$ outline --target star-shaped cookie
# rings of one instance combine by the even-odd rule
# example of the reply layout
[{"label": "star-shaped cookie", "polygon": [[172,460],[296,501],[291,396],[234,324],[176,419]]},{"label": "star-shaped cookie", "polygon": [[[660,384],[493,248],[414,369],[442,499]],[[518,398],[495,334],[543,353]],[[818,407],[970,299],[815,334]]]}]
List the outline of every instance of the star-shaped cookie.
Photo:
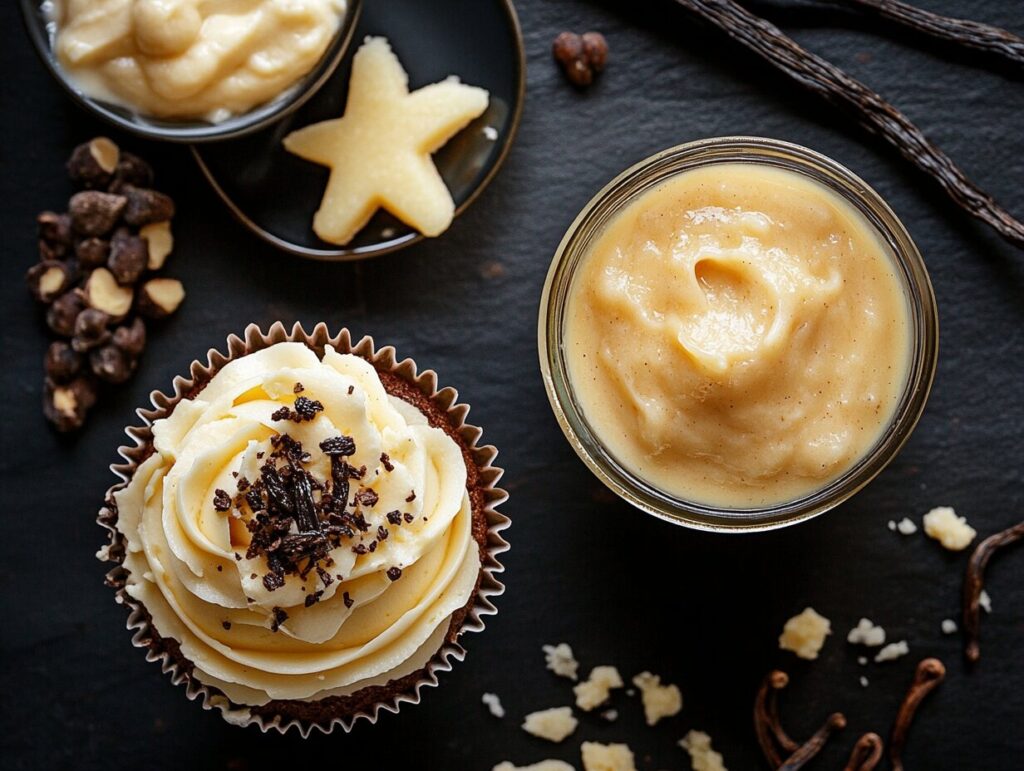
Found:
[{"label": "star-shaped cookie", "polygon": [[454,203],[430,155],[487,108],[488,92],[450,78],[409,93],[408,76],[385,38],[367,38],[354,57],[345,115],[300,129],[284,137],[284,149],[307,160],[331,168],[330,180],[313,222],[313,229],[322,240],[341,245],[348,243],[380,207],[385,209],[426,236],[437,236],[449,226],[454,215]]}]

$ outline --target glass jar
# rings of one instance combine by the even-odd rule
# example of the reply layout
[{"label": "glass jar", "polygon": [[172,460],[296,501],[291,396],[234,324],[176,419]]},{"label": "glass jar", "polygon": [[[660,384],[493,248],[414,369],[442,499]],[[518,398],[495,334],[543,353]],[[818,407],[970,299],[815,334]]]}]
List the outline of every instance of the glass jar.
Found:
[{"label": "glass jar", "polygon": [[[542,374],[552,409],[569,443],[594,474],[617,495],[643,511],[663,519],[692,528],[719,531],[751,531],[771,529],[807,520],[834,508],[866,485],[889,463],[910,436],[923,411],[935,373],[938,349],[938,321],[934,293],[922,258],[904,226],[878,194],[849,170],[819,153],[791,143],[757,137],[723,137],[696,141],[665,150],[627,169],[603,188],[580,212],[561,241],[548,273],[540,304],[538,338]],[[872,447],[845,472],[812,493],[784,503],[754,508],[723,508],[674,497],[647,482],[618,461],[592,430],[572,389],[563,348],[566,305],[573,279],[592,242],[615,216],[644,193],[678,173],[723,162],[772,166],[811,178],[843,198],[865,217],[887,247],[903,286],[911,329],[910,363],[895,413]]]}]

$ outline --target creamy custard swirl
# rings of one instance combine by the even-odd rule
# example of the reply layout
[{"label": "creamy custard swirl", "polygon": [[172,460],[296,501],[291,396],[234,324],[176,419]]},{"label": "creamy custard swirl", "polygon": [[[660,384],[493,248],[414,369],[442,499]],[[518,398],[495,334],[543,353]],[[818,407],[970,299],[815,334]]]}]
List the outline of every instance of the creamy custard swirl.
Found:
[{"label": "creamy custard swirl", "polygon": [[[442,645],[452,614],[470,601],[480,569],[479,547],[472,535],[472,510],[466,487],[466,467],[458,445],[409,404],[386,393],[373,367],[361,358],[326,349],[322,359],[301,343],[282,343],[227,363],[195,398],[180,401],[171,414],[153,425],[153,454],[137,468],[127,487],[115,494],[119,530],[126,539],[127,593],[146,607],[159,634],[176,639],[199,681],[219,689],[236,704],[259,705],[278,699],[314,700],[384,683],[420,669]],[[288,434],[311,455],[304,467],[317,479],[330,479],[331,461],[318,447],[324,440],[341,435],[353,438],[356,452],[345,460],[367,472],[351,490],[373,490],[378,501],[360,507],[369,527],[330,552],[329,585],[316,573],[284,575],[284,585],[271,591],[262,582],[269,569],[264,554],[246,558],[250,535],[243,519],[217,509],[213,503],[217,489],[236,494],[237,474],[253,481],[273,449],[272,438]],[[324,405],[311,421],[273,420],[272,414],[295,403],[295,383],[302,383],[302,395]],[[397,526],[385,516],[395,510],[409,515]],[[306,606],[306,597],[322,591],[319,601]],[[387,574],[393,567],[402,570],[397,581]],[[386,539],[378,540],[379,526],[388,530]],[[277,626],[275,610],[287,617]]]},{"label": "creamy custard swirl", "polygon": [[54,15],[57,25],[56,51],[63,67],[82,90],[92,96],[127,104],[147,114],[165,117],[206,117],[216,121],[245,111],[274,97],[312,69],[327,48],[345,10],[345,0],[58,0]]}]

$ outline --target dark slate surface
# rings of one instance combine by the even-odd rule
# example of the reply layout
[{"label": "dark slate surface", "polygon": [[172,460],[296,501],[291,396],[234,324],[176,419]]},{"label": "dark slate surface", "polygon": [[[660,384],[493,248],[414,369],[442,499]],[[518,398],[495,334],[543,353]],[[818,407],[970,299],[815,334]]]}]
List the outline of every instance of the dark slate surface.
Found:
[{"label": "dark slate surface", "polygon": [[[994,613],[984,619],[983,661],[973,673],[962,664],[959,638],[940,634],[940,620],[957,616],[964,555],[949,554],[920,535],[905,539],[886,530],[886,520],[954,504],[984,535],[1021,519],[1024,256],[966,217],[900,159],[667,3],[595,4],[522,0],[519,7],[529,59],[529,95],[518,142],[497,181],[442,239],[359,266],[317,264],[279,256],[232,222],[181,148],[142,147],[180,203],[172,273],[185,279],[190,296],[179,315],[154,337],[137,378],[97,409],[83,435],[70,441],[51,434],[38,411],[44,331],[20,278],[33,258],[32,216],[65,200],[69,189],[58,171],[69,149],[101,128],[70,105],[29,51],[11,3],[2,4],[3,192],[2,391],[7,403],[3,422],[0,665],[0,764],[8,768],[378,768],[487,769],[500,760],[578,759],[579,740],[629,741],[645,770],[689,767],[675,741],[690,727],[708,730],[732,770],[761,767],[749,720],[753,692],[765,670],[781,664],[794,678],[782,706],[792,733],[804,737],[830,709],[845,710],[851,724],[814,768],[840,768],[856,735],[871,728],[885,735],[918,658],[938,655],[949,665],[949,679],[922,708],[906,754],[908,769],[1019,769],[1024,755],[1024,552],[1007,553],[990,570]],[[105,568],[92,557],[102,538],[93,520],[125,425],[153,387],[164,387],[190,360],[248,323],[281,319],[344,325],[395,345],[457,386],[502,454],[513,522],[505,598],[485,634],[468,638],[469,658],[418,706],[346,735],[300,740],[233,728],[191,703],[129,644],[124,615],[100,581]],[[605,495],[562,439],[546,403],[536,363],[535,314],[546,265],[566,226],[595,190],[626,165],[681,140],[730,133],[764,134],[807,144],[852,167],[888,199],[917,240],[928,262],[940,304],[943,349],[935,388],[922,423],[903,453],[879,479],[842,509],[797,528],[757,536],[725,537],[691,532],[643,517]],[[846,13],[788,9],[780,2],[758,6],[804,42],[887,94],[1012,210],[1024,216],[1024,84],[1022,78],[893,29],[878,32]],[[648,730],[633,699],[617,696],[618,723],[585,716],[573,739],[558,747],[529,737],[516,727],[524,712],[571,702],[568,683],[544,672],[540,645],[564,640],[572,643],[584,667],[613,662],[628,676],[646,667],[681,685],[687,703],[681,715]],[[602,81],[584,96],[565,86],[549,59],[549,41],[563,28],[601,28],[611,41],[612,63]],[[809,603],[832,619],[836,632],[816,663],[800,662],[775,648],[781,623]],[[910,642],[911,657],[862,669],[842,636],[864,614]],[[927,6],[1024,31],[1020,0],[927,0]],[[498,722],[479,703],[483,691],[499,693],[510,715]]]}]

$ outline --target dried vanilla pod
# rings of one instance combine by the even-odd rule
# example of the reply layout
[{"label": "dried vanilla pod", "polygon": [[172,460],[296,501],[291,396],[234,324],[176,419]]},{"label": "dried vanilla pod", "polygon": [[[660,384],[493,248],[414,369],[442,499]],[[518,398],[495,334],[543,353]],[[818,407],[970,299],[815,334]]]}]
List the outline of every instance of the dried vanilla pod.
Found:
[{"label": "dried vanilla pod", "polygon": [[54,301],[47,312],[46,321],[50,329],[56,334],[63,337],[73,337],[75,324],[78,315],[85,307],[85,302],[80,290],[74,289],[63,294]]},{"label": "dried vanilla pod", "polygon": [[106,188],[113,178],[120,159],[120,151],[116,144],[106,137],[98,137],[76,147],[73,151],[67,164],[68,177],[78,186],[87,189],[95,189]]},{"label": "dried vanilla pod", "polygon": [[74,231],[85,236],[102,236],[111,232],[129,203],[125,196],[112,194],[94,190],[88,190],[74,194],[69,201],[69,211]]},{"label": "dried vanilla pod", "polygon": [[99,137],[75,147],[67,163],[68,175],[76,190],[68,202],[68,212],[44,211],[37,216],[39,260],[27,273],[28,288],[39,301],[49,304],[45,321],[54,335],[65,339],[51,342],[44,358],[44,414],[60,432],[80,428],[103,383],[117,384],[126,381],[136,370],[148,338],[143,316],[162,319],[175,311],[186,294],[180,281],[155,275],[164,265],[174,246],[170,222],[175,210],[173,199],[152,188],[154,177],[151,166],[138,156],[120,150],[110,139]]},{"label": "dried vanilla pod", "polygon": [[50,303],[69,289],[74,277],[71,267],[60,261],[54,260],[45,260],[31,267],[26,274],[26,281],[32,294],[39,302]]}]

